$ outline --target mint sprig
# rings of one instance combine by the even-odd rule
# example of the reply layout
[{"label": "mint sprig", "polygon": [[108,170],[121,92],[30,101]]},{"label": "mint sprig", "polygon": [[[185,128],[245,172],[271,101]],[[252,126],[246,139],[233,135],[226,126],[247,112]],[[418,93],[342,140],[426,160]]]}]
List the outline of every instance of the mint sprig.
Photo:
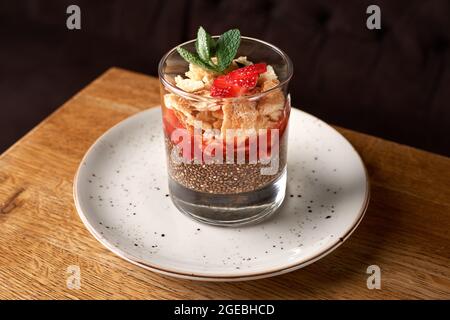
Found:
[{"label": "mint sprig", "polygon": [[[187,62],[195,64],[203,68],[217,73],[221,73],[229,67],[235,57],[240,44],[240,31],[237,29],[232,29],[221,35],[216,42],[206,31],[203,27],[199,27],[197,34],[196,44],[195,42],[196,54],[178,46],[177,50],[181,57],[187,61]],[[213,63],[212,59],[215,55],[217,58],[217,63]]]}]

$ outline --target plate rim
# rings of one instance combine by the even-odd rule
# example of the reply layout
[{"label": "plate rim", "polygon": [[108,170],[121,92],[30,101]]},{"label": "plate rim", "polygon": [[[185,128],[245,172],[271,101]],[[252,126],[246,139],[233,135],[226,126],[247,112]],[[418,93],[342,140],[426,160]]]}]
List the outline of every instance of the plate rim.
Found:
[{"label": "plate rim", "polygon": [[247,272],[240,275],[211,275],[198,273],[181,272],[177,270],[172,270],[148,263],[127,253],[111,244],[106,238],[100,235],[88,220],[81,207],[77,193],[77,189],[79,173],[86,162],[86,159],[96,145],[106,136],[111,132],[126,122],[138,117],[145,113],[150,113],[160,109],[160,104],[145,110],[140,111],[120,121],[108,129],[95,140],[84,154],[77,169],[74,177],[72,189],[75,207],[78,215],[84,225],[94,238],[106,248],[121,258],[133,264],[143,268],[163,275],[190,280],[211,281],[238,281],[255,280],[280,275],[300,269],[321,259],[339,247],[349,238],[359,225],[364,217],[370,200],[370,181],[367,169],[360,155],[351,143],[338,131],[330,125],[322,120],[306,112],[296,108],[292,108],[291,112],[298,112],[306,115],[319,122],[333,131],[347,142],[356,155],[363,168],[366,184],[364,200],[356,219],[347,230],[343,236],[337,238],[336,242],[318,254],[305,260],[295,262],[290,265],[268,271]]}]

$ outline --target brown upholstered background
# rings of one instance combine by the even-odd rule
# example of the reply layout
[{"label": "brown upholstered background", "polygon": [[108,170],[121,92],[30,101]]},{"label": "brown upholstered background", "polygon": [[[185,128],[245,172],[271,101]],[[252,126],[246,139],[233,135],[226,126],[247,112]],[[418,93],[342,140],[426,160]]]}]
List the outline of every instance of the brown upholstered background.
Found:
[{"label": "brown upholstered background", "polygon": [[[0,111],[0,152],[6,148],[82,87],[110,66],[117,66],[155,75],[157,63],[162,54],[180,42],[194,37],[198,25],[202,25],[212,33],[220,33],[231,27],[239,27],[244,35],[261,38],[282,48],[290,55],[295,65],[295,75],[291,87],[294,105],[299,107],[329,122],[450,156],[450,49],[450,0],[398,0],[394,1],[330,0],[221,0],[209,1],[187,0],[92,1],[40,0],[0,0],[0,96],[2,104]],[[82,11],[82,31],[70,31],[65,28],[66,8],[70,4],[78,4]],[[365,27],[366,9],[369,4],[378,4],[382,11],[382,31],[370,31]]]}]

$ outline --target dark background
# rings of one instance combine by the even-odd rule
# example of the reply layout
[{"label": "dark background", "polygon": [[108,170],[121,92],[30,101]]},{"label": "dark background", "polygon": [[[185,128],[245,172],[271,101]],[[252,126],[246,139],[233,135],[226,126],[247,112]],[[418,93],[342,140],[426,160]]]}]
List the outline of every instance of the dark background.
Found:
[{"label": "dark background", "polygon": [[[193,38],[199,25],[203,25],[210,33],[217,34],[236,26],[244,35],[260,38],[281,47],[294,60],[295,74],[290,88],[294,105],[331,123],[450,156],[450,49],[450,0],[398,0],[374,1],[352,0],[333,1],[265,0],[221,0],[207,1],[187,0],[133,1],[111,0],[92,1],[38,0],[0,0],[0,153],[79,90],[111,66],[117,66],[156,76],[157,61],[167,50],[184,41]],[[371,4],[380,5],[382,14],[382,30],[376,31],[366,29],[366,7]],[[66,27],[66,7],[75,3],[81,7],[81,30],[69,31]]]}]

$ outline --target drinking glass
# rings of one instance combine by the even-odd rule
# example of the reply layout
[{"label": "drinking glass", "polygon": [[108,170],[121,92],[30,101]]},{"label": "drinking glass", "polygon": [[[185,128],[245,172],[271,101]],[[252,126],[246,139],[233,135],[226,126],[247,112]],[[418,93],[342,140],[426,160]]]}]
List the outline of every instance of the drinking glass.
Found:
[{"label": "drinking glass", "polygon": [[[263,62],[272,67],[278,77],[279,83],[266,91],[256,91],[250,94],[231,98],[210,97],[184,91],[176,86],[175,79],[176,75],[184,75],[189,69],[189,65],[177,52],[175,47],[164,55],[159,64],[159,72],[162,114],[170,195],[175,206],[183,213],[201,222],[221,226],[237,226],[259,221],[275,212],[282,203],[285,196],[286,184],[286,165],[290,100],[288,93],[288,84],[292,76],[293,70],[292,62],[284,52],[269,43],[252,38],[242,37],[236,57],[245,56],[254,63]],[[195,50],[195,39],[179,45],[191,52]],[[272,104],[277,103],[276,111],[270,113]],[[247,124],[241,129],[243,120]],[[173,103],[177,103],[177,108],[173,108]]]}]

